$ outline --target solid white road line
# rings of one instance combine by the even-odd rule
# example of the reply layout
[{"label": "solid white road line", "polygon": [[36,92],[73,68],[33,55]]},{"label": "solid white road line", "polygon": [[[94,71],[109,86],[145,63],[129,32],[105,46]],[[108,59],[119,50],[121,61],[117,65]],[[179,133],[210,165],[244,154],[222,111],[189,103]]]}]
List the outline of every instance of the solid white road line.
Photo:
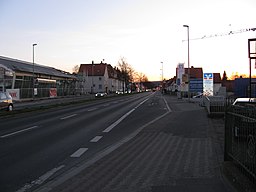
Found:
[{"label": "solid white road line", "polygon": [[63,120],[76,116],[78,114],[74,114],[60,118],[62,120]]},{"label": "solid white road line", "polygon": [[108,133],[109,132],[115,127],[129,115],[136,109],[148,100],[150,98],[148,98],[144,100],[140,103],[134,108],[128,112],[119,119],[104,130],[103,131],[104,133]]},{"label": "solid white road line", "polygon": [[34,126],[24,129],[11,133],[4,135],[0,136],[2,138],[10,137],[11,136],[24,132],[37,128],[39,126]]},{"label": "solid white road line", "polygon": [[87,148],[81,148],[79,149],[70,156],[71,157],[75,157],[75,158],[79,157],[89,149]]},{"label": "solid white road line", "polygon": [[89,141],[91,142],[97,142],[104,136],[96,136],[91,140]]},{"label": "solid white road line", "polygon": [[123,120],[135,110],[136,109],[133,109],[131,110],[124,115],[119,119],[104,130],[102,131],[105,133],[109,132]]},{"label": "solid white road line", "polygon": [[54,168],[43,175],[36,180],[31,182],[30,184],[27,184],[23,187],[16,192],[23,192],[27,191],[31,188],[36,185],[41,185],[43,183],[54,174],[61,169],[65,167],[66,166],[62,165],[56,168]]}]

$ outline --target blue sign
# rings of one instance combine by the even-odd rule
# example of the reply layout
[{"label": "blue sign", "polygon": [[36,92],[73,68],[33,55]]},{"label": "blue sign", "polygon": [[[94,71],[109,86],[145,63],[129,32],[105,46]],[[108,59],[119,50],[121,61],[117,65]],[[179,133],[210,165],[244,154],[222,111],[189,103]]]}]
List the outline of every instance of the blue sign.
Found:
[{"label": "blue sign", "polygon": [[213,79],[213,73],[204,73],[204,79]]},{"label": "blue sign", "polygon": [[190,88],[190,92],[194,92],[198,93],[199,92],[203,92],[203,80],[201,79],[191,79],[190,82],[189,86]]}]

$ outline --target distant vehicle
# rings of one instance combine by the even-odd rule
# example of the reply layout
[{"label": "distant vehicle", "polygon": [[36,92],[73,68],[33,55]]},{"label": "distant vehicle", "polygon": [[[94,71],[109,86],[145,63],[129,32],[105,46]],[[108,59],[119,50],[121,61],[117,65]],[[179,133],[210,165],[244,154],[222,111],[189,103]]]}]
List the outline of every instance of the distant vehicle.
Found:
[{"label": "distant vehicle", "polygon": [[116,91],[116,94],[124,94],[123,91],[119,90],[120,91]]},{"label": "distant vehicle", "polygon": [[103,97],[107,96],[107,93],[101,92],[99,92],[95,94],[95,97]]},{"label": "distant vehicle", "polygon": [[256,107],[256,98],[237,98],[232,105],[247,106],[252,106]]},{"label": "distant vehicle", "polygon": [[5,109],[9,111],[13,111],[13,102],[12,98],[9,93],[5,92],[0,92],[0,109]]}]

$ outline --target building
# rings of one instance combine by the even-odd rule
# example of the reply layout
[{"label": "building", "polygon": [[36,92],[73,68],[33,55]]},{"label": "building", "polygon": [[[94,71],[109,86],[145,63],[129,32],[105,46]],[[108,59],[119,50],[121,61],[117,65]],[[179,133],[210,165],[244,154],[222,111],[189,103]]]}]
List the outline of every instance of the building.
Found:
[{"label": "building", "polygon": [[[250,79],[248,78],[236,78],[234,81],[234,93],[235,97],[250,97]],[[256,78],[252,78],[251,81],[251,97],[256,97]]]},{"label": "building", "polygon": [[[176,69],[176,78],[177,76],[176,82],[177,86],[175,85],[172,86],[176,88],[174,89],[183,92],[188,92],[188,88],[189,90],[189,92],[193,94],[196,94],[203,91],[203,69],[201,68],[196,68],[192,66],[191,68],[184,68],[184,64],[182,62],[180,65],[179,63]],[[188,87],[189,85],[189,89]]]},{"label": "building", "polygon": [[113,93],[120,90],[123,90],[124,85],[124,81],[122,81],[120,71],[115,68],[113,68],[110,64],[104,63],[96,63],[92,62],[92,64],[81,64],[79,70],[78,75],[80,84],[79,86],[83,88],[82,94],[89,93],[105,92],[106,93]]},{"label": "building", "polygon": [[[176,84],[172,83],[172,86],[169,86],[169,89],[171,89],[171,91],[177,90],[184,93],[183,95],[187,93],[188,91],[188,85],[189,87],[189,91],[191,95],[191,96],[195,95],[199,93],[203,93],[203,70],[201,67],[197,67],[185,68],[183,63],[179,63],[176,69],[176,75],[177,79],[176,80]],[[213,73],[213,95],[218,95],[223,92],[221,88],[222,88],[222,82],[221,78],[220,73]]]},{"label": "building", "polygon": [[15,59],[0,56],[0,90],[9,92],[12,96],[14,100],[24,99],[29,98],[35,98],[50,97],[63,96],[75,94],[75,83],[77,79],[74,75],[68,73],[51,67],[41,65]]}]

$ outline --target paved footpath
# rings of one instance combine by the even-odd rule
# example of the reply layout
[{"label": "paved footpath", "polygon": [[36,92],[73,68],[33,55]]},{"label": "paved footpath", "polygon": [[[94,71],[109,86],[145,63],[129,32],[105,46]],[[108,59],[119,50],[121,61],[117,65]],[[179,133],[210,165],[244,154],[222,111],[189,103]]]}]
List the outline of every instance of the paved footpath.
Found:
[{"label": "paved footpath", "polygon": [[92,165],[78,171],[72,176],[56,179],[46,185],[38,191],[53,191],[68,192],[72,191],[101,192],[180,192],[186,191],[193,192],[228,192],[233,190],[223,177],[221,171],[221,164],[223,160],[223,151],[224,123],[223,119],[208,119],[205,109],[196,104],[187,102],[172,96],[163,96],[173,111],[161,119],[147,126],[133,138],[102,158],[94,162]]}]

